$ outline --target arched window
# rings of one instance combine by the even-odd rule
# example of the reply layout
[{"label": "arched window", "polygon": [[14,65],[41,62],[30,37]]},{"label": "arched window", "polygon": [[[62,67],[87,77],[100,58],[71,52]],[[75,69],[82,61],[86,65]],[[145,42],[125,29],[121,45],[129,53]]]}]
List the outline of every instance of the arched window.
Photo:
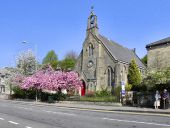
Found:
[{"label": "arched window", "polygon": [[112,68],[110,67],[108,67],[107,72],[107,80],[108,86],[112,86],[113,80],[114,82],[114,73]]},{"label": "arched window", "polygon": [[89,56],[92,56],[93,54],[93,46],[90,42],[89,47]]}]

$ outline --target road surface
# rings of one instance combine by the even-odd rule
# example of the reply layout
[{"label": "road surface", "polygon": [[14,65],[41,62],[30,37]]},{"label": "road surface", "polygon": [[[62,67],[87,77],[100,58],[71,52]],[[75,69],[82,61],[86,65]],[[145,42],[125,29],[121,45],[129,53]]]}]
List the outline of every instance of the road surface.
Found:
[{"label": "road surface", "polygon": [[10,101],[0,100],[0,128],[170,128],[170,115],[163,115],[147,114],[143,115],[142,113],[140,114],[129,113],[121,112],[108,112],[100,110],[96,111],[79,109],[75,109],[63,107],[59,107],[52,105],[40,105],[28,103],[22,104],[19,103],[14,101]]}]

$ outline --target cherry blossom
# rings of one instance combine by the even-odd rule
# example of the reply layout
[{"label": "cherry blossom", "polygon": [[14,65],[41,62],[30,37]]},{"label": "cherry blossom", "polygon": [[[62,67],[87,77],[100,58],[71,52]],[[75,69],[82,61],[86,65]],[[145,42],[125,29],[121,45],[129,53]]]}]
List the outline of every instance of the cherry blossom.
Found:
[{"label": "cherry blossom", "polygon": [[73,71],[67,72],[59,71],[55,71],[51,68],[47,68],[49,69],[37,71],[36,73],[30,76],[24,78],[21,84],[20,83],[20,87],[24,89],[28,89],[32,88],[40,90],[40,89],[43,90],[57,91],[62,89],[71,90],[69,89],[74,89],[78,90],[82,85],[82,83],[77,73]]}]

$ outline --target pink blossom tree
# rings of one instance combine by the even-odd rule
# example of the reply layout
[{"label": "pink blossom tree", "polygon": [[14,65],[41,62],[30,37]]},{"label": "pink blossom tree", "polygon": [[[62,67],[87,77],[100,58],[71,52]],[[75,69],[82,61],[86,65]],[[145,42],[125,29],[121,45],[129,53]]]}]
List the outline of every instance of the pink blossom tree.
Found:
[{"label": "pink blossom tree", "polygon": [[25,77],[21,84],[20,83],[20,87],[24,89],[28,89],[33,88],[37,90],[42,90],[57,91],[63,89],[69,90],[72,89],[78,90],[82,85],[82,83],[78,76],[78,74],[76,72],[72,71],[69,72],[55,71],[51,68],[46,69],[48,70],[42,70],[38,71],[34,74],[31,76]]}]

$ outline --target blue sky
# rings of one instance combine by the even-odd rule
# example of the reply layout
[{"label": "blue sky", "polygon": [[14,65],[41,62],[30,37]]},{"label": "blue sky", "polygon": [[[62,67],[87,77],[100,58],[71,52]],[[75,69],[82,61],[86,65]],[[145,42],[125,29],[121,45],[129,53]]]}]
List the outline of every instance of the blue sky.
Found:
[{"label": "blue sky", "polygon": [[[166,37],[170,37],[170,0],[0,0],[0,67],[15,66],[15,59],[18,53],[24,50],[29,49],[36,50],[37,56],[40,63],[49,50],[55,50],[55,51],[61,61],[67,52],[72,50],[77,52],[79,54],[82,47],[83,42],[85,38],[87,23],[87,19],[90,13],[90,8],[93,4],[95,13],[98,17],[98,24],[100,33],[108,38],[113,40],[126,47],[131,49],[136,48],[138,57],[143,57],[147,53],[145,48],[146,44],[159,40]],[[27,41],[27,44],[22,44],[23,41]]]}]

